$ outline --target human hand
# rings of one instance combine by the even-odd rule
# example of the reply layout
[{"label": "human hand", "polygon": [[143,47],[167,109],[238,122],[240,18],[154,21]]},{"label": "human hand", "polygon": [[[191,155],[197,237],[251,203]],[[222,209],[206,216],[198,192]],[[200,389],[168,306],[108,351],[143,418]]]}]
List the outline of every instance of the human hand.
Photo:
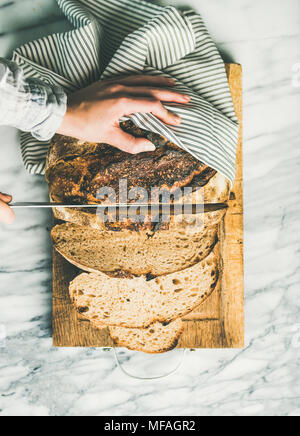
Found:
[{"label": "human hand", "polygon": [[0,222],[4,223],[5,224],[12,224],[15,218],[15,215],[13,211],[9,206],[8,203],[12,202],[12,197],[8,195],[0,193]]},{"label": "human hand", "polygon": [[58,133],[67,136],[73,137],[88,142],[107,143],[123,151],[133,154],[155,150],[155,146],[148,140],[143,138],[136,138],[122,130],[119,124],[120,118],[136,113],[152,113],[165,123],[176,126],[180,124],[181,118],[166,109],[161,102],[170,102],[184,104],[190,103],[190,97],[169,89],[174,85],[174,80],[162,77],[137,75],[129,77],[112,79],[96,83],[69,96],[67,112]]}]

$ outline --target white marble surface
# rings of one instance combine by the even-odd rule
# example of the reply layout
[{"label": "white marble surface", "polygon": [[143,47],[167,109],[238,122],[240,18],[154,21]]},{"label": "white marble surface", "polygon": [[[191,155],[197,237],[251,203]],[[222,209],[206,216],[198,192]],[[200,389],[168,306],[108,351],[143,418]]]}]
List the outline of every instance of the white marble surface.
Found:
[{"label": "white marble surface", "polygon": [[[115,365],[112,352],[92,349],[58,350],[51,347],[51,256],[49,234],[51,223],[50,213],[38,211],[19,212],[17,220],[13,227],[0,227],[0,415],[151,415],[271,415],[300,415],[300,283],[300,205],[300,86],[300,81],[293,77],[293,66],[300,63],[300,5],[298,0],[187,0],[170,2],[177,5],[192,6],[202,13],[225,59],[242,63],[244,70],[245,235],[246,335],[246,347],[244,351],[222,350],[188,352],[183,367],[176,375],[161,381],[143,382],[126,378]],[[51,32],[67,29],[68,25],[60,14],[53,0],[0,0],[0,56],[9,56],[12,49],[23,42]],[[11,129],[0,128],[0,190],[12,193],[16,200],[47,199],[47,189],[42,178],[26,175],[20,157],[17,133]],[[123,356],[131,369],[139,365],[150,373],[154,365],[163,370],[179,356],[154,357],[150,364],[143,356],[127,352]]]}]

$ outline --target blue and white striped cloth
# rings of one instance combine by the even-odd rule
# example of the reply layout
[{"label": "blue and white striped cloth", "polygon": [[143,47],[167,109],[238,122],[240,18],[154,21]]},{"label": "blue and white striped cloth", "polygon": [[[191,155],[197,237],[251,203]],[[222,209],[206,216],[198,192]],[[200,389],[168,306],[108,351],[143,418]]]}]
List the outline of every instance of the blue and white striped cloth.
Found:
[{"label": "blue and white striped cloth", "polygon": [[[22,46],[14,52],[13,60],[23,67],[26,77],[34,77],[52,85],[60,86],[68,93],[84,87],[97,80],[115,76],[141,73],[153,75],[162,75],[176,79],[176,89],[192,96],[191,102],[188,106],[167,104],[165,106],[182,117],[182,125],[174,127],[167,126],[151,114],[134,114],[130,119],[141,128],[162,134],[198,159],[221,173],[233,183],[235,172],[236,150],[238,135],[238,122],[234,110],[223,61],[200,16],[192,11],[180,12],[173,7],[162,7],[139,0],[56,0],[62,10],[74,27],[72,31],[62,34],[55,34]],[[29,134],[24,133],[21,140],[22,152],[25,164],[30,173],[43,174],[45,166],[45,156],[49,146],[48,142],[39,142]]]}]

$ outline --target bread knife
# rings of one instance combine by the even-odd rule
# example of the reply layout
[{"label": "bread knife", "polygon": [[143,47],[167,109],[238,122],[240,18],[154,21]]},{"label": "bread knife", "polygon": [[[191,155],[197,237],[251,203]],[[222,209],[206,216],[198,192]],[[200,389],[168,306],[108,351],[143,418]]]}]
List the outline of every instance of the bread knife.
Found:
[{"label": "bread knife", "polygon": [[46,202],[15,202],[17,203],[13,203],[9,204],[10,207],[14,209],[29,208],[54,208],[52,207],[59,208],[94,208],[99,207],[99,203],[98,205],[93,204],[91,205],[66,204],[62,204]]},{"label": "bread knife", "polygon": [[[60,203],[40,202],[19,202],[15,203],[11,203],[9,206],[13,209],[40,208],[87,208],[85,209],[93,208],[102,209],[115,208],[119,210],[131,208],[128,210],[133,211],[132,207],[139,208],[146,208],[151,209],[156,212],[155,208],[159,207],[159,212],[166,211],[169,209],[162,209],[165,208],[170,207],[170,212],[175,213],[182,214],[183,210],[178,204],[162,204],[164,203],[156,204],[111,204],[107,205],[93,204],[64,204]],[[186,213],[190,213],[194,214],[200,211],[207,212],[214,211],[222,209],[226,209],[228,205],[224,203],[194,204],[185,203],[184,205],[186,208]],[[188,209],[191,207],[191,211]]]}]

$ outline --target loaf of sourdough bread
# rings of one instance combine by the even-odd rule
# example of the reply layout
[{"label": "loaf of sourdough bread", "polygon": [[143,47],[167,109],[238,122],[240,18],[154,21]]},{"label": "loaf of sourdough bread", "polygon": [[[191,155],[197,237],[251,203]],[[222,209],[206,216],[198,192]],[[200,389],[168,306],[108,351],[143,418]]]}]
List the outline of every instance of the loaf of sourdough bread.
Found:
[{"label": "loaf of sourdough bread", "polygon": [[[97,198],[97,193],[101,187],[108,186],[116,191],[116,201],[119,202],[119,179],[127,179],[128,189],[142,186],[149,194],[149,202],[152,187],[157,187],[168,193],[173,193],[178,188],[189,186],[199,188],[205,185],[217,172],[201,162],[190,154],[159,135],[143,131],[135,126],[131,121],[120,125],[133,135],[151,137],[152,142],[158,147],[154,152],[143,153],[132,155],[106,144],[91,144],[65,137],[56,136],[53,141],[53,145],[50,149],[47,162],[46,175],[49,184],[51,197],[55,202],[88,203],[99,203],[103,201]],[[159,198],[151,199],[158,202]]]},{"label": "loaf of sourdough bread", "polygon": [[[171,202],[178,203],[226,203],[229,197],[230,185],[227,179],[206,165],[200,162],[188,153],[159,135],[143,131],[135,126],[130,122],[122,123],[122,128],[136,136],[145,136],[157,145],[157,149],[153,152],[130,155],[106,144],[92,144],[61,136],[56,135],[49,150],[46,168],[46,178],[49,185],[50,197],[53,202],[75,204],[99,204],[104,201],[97,198],[97,192],[104,187],[114,188],[116,195],[116,202],[120,200],[119,183],[120,179],[126,179],[128,187],[128,191],[132,188],[144,188],[148,194],[148,201],[159,202],[163,198],[151,196],[151,188],[159,188],[161,193],[171,194]],[[103,222],[94,209],[70,209],[54,209],[54,214],[56,218],[78,224],[84,222],[86,226],[122,231],[127,229],[132,230],[153,229],[158,227],[162,229],[169,229],[176,217],[171,217],[171,223],[152,223],[149,216],[144,222],[133,223],[130,219],[126,222]],[[190,192],[176,198],[175,192],[179,188],[190,188]],[[182,228],[186,221],[177,216],[176,228]],[[135,200],[127,199],[128,203]]]},{"label": "loaf of sourdough bread", "polygon": [[[70,296],[79,314],[99,329],[109,326],[110,335],[117,344],[131,349],[152,353],[167,351],[175,347],[183,329],[181,318],[200,305],[215,289],[219,275],[217,239],[218,225],[225,215],[225,209],[193,215],[172,215],[169,222],[152,222],[150,214],[146,216],[145,221],[105,222],[94,208],[86,209],[80,208],[53,208],[54,216],[58,219],[69,222],[54,228],[52,234],[55,247],[68,261],[91,274],[80,274],[70,285]],[[132,134],[149,138],[157,147],[155,152],[130,155],[105,144],[91,144],[60,136],[55,137],[49,151],[46,170],[46,176],[49,186],[51,201],[69,204],[101,204],[96,194],[101,187],[114,188],[117,202],[120,198],[119,179],[127,179],[128,188],[144,187],[148,194],[148,200],[159,202],[162,197],[151,197],[151,188],[159,188],[161,193],[169,194],[172,203],[227,203],[229,196],[230,184],[224,177],[161,136],[145,132],[128,122],[122,124],[122,128]],[[178,198],[174,195],[178,188],[190,188],[189,192]]]}]

